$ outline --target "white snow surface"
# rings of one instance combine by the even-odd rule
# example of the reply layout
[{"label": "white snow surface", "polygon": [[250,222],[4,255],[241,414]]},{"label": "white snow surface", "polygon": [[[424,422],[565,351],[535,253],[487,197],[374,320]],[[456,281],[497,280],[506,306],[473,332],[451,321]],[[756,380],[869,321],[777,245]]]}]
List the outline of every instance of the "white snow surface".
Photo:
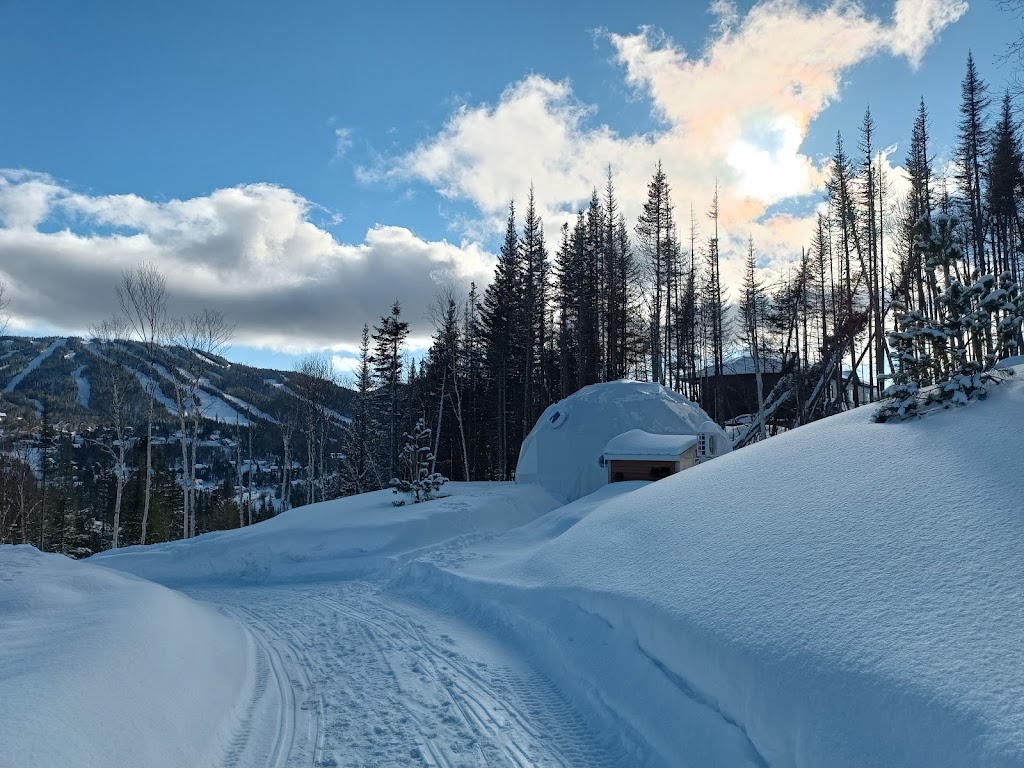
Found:
[{"label": "white snow surface", "polygon": [[491,545],[457,571],[420,561],[408,576],[409,590],[448,592],[452,607],[467,604],[535,648],[553,677],[604,702],[671,765],[838,766],[1024,765],[1024,508],[1021,487],[1024,447],[1024,368],[1015,378],[992,390],[988,400],[912,422],[884,425],[870,422],[873,405],[817,422],[601,503],[598,493],[552,513],[566,517],[577,505],[588,505],[577,522],[555,538],[536,524],[516,532],[518,547]]},{"label": "white snow surface", "polygon": [[[254,684],[235,709],[233,765],[864,766],[1024,765],[1024,515],[1020,489],[1024,436],[1024,368],[992,391],[987,400],[901,424],[874,424],[869,406],[788,432],[655,483],[616,483],[564,505],[538,484],[451,484],[452,497],[395,509],[387,491],[297,509],[255,526],[177,543],[105,553],[89,561],[184,588],[243,622]],[[573,407],[556,433],[578,422],[578,436],[593,437],[619,412],[645,412],[645,405]],[[43,718],[34,734],[6,757],[75,727]],[[19,669],[24,646],[0,641],[0,670]],[[32,686],[42,699],[60,702],[65,693],[55,681]],[[169,695],[175,704],[178,686],[150,685],[144,703]],[[136,741],[169,739],[156,717]],[[56,633],[92,616],[54,618]],[[205,683],[197,683],[192,701],[204,702]],[[74,764],[107,765],[86,755]]]},{"label": "white snow surface", "polygon": [[210,388],[215,390],[219,396],[239,407],[247,413],[267,422],[280,425],[280,421],[258,408],[243,400],[212,387],[212,385],[208,385]]},{"label": "white snow surface", "polygon": [[446,483],[448,497],[417,505],[393,506],[394,494],[387,490],[295,508],[251,527],[207,534],[192,540],[106,551],[89,559],[93,563],[125,570],[160,583],[175,586],[216,583],[272,584],[356,577],[386,569],[411,558],[428,548],[506,531],[530,521],[557,506],[557,502],[538,487],[519,487],[511,483],[475,483]]},{"label": "white snow surface", "polygon": [[245,691],[253,686],[253,650],[242,627],[213,609],[160,586],[103,568],[23,546],[0,546],[0,762],[4,766],[89,766],[119,768],[229,765]]},{"label": "white snow surface", "polygon": [[83,375],[83,371],[87,366],[83,364],[78,366],[72,374],[76,384],[77,390],[77,401],[80,406],[84,408],[88,408],[91,394],[91,385],[87,378]]},{"label": "white snow surface", "polygon": [[603,453],[606,459],[625,457],[630,458],[647,458],[664,457],[668,459],[675,459],[698,442],[696,435],[658,435],[634,428],[613,438],[607,444]]},{"label": "white snow surface", "polygon": [[25,377],[40,366],[56,349],[63,347],[67,343],[67,338],[58,338],[45,348],[20,372],[13,377],[4,388],[5,393],[12,393]]},{"label": "white snow surface", "polygon": [[612,438],[633,429],[664,435],[697,434],[704,428],[721,434],[716,443],[723,452],[730,450],[729,440],[722,430],[709,421],[707,414],[695,403],[659,384],[623,380],[588,386],[546,409],[522,445],[516,473],[516,482],[522,484],[538,484],[563,502],[573,501],[595,491],[607,482],[607,470],[599,463],[605,447]]},{"label": "white snow surface", "polygon": [[[195,394],[198,401],[200,414],[204,419],[221,422],[229,425],[250,426],[250,422],[248,418],[223,400],[200,387],[195,390]],[[174,385],[177,380],[164,366],[157,364],[153,366],[162,378]],[[176,404],[172,400],[170,405],[164,404],[174,416],[178,413]]]},{"label": "white snow surface", "polygon": [[154,399],[167,410],[170,415],[175,416],[178,414],[177,406],[174,400],[169,397],[165,394],[157,381],[140,370],[134,368],[134,372],[145,392],[149,392],[151,387],[154,394]]}]

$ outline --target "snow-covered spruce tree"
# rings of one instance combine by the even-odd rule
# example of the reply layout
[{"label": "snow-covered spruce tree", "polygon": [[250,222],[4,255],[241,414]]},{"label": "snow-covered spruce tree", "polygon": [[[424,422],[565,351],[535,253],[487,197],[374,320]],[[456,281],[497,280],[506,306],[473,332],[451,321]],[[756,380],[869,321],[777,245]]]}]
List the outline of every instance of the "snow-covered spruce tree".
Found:
[{"label": "snow-covered spruce tree", "polygon": [[413,432],[404,434],[405,443],[400,454],[400,465],[404,471],[404,478],[393,478],[389,484],[394,493],[406,497],[392,502],[396,506],[401,506],[409,502],[418,503],[439,497],[442,486],[448,482],[447,478],[431,469],[434,459],[430,446],[431,438],[431,429],[425,425],[425,420],[421,417],[417,422]]},{"label": "snow-covered spruce tree", "polygon": [[898,330],[891,332],[888,337],[888,341],[895,354],[896,369],[892,376],[892,384],[884,390],[883,395],[887,399],[875,414],[875,421],[884,422],[892,418],[904,419],[918,414],[918,395],[925,370],[924,354],[921,350],[925,346],[923,338],[927,322],[919,310],[908,310],[902,302],[894,300],[889,307],[898,315]]},{"label": "snow-covered spruce tree", "polygon": [[964,404],[973,399],[983,399],[987,393],[987,386],[1012,372],[994,368],[998,360],[1016,351],[1024,309],[1024,298],[1008,271],[998,276],[973,274],[971,286],[965,286],[956,275],[967,266],[963,253],[957,243],[957,219],[950,214],[923,215],[914,226],[914,247],[925,269],[932,317],[922,308],[907,311],[901,303],[894,302],[893,309],[904,311],[897,315],[897,329],[889,334],[889,343],[896,353],[897,368],[893,376],[893,383],[883,394],[889,399],[874,416],[879,423],[894,418],[903,419],[918,415],[922,406],[929,404]]}]

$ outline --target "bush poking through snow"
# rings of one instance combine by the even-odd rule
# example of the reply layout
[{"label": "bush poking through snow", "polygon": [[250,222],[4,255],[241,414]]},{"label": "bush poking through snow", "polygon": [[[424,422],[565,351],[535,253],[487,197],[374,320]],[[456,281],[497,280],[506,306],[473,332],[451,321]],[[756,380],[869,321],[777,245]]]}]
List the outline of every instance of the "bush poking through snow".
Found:
[{"label": "bush poking through snow", "polygon": [[448,479],[439,473],[433,471],[434,456],[430,448],[431,429],[426,427],[424,419],[420,417],[413,432],[404,434],[405,444],[402,449],[400,460],[405,474],[405,478],[393,478],[389,484],[394,493],[406,497],[393,501],[394,506],[402,506],[409,502],[416,503],[445,496],[439,492]]},{"label": "bush poking through snow", "polygon": [[925,411],[959,405],[986,397],[988,384],[996,383],[1013,372],[994,368],[998,359],[1017,352],[1024,313],[1024,298],[1009,272],[983,276],[975,270],[967,287],[956,276],[966,269],[964,256],[957,242],[957,219],[941,213],[919,219],[914,228],[914,249],[926,267],[931,313],[919,308],[910,310],[898,299],[893,300],[892,307],[897,313],[898,327],[887,336],[897,364],[892,383],[883,393],[888,399],[874,415],[877,422],[921,416]]}]

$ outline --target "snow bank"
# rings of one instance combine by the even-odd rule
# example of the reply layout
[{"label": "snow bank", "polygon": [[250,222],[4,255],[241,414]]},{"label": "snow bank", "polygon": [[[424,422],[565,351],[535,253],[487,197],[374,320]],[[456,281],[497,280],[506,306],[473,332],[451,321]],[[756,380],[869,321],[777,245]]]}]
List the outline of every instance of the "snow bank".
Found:
[{"label": "snow bank", "polygon": [[207,534],[191,540],[112,550],[94,556],[88,561],[132,573],[163,584],[175,586],[215,583],[247,583],[264,584],[360,577],[416,556],[422,549],[499,533],[524,524],[556,507],[558,503],[539,487],[519,487],[510,483],[449,483],[445,487],[448,497],[405,507],[393,507],[394,493],[386,490],[300,507],[246,528]]},{"label": "snow bank", "polygon": [[838,766],[1024,765],[1024,547],[1024,516],[1020,481],[1024,458],[1024,375],[993,389],[987,401],[910,423],[874,425],[869,407],[815,423],[625,494],[584,498],[505,538],[515,543],[497,557],[498,541],[455,569],[419,560],[403,576],[403,589],[452,610],[474,614],[524,643],[562,686],[607,708],[641,734],[652,750],[651,761],[673,765]]},{"label": "snow bank", "polygon": [[250,643],[240,626],[209,608],[162,587],[101,568],[23,546],[0,546],[0,746],[0,763],[12,766],[96,766],[119,768],[223,765],[245,688],[249,687]]},{"label": "snow bank", "polygon": [[731,450],[729,440],[700,407],[683,396],[657,384],[623,380],[585,387],[567,398],[547,408],[523,443],[516,472],[516,483],[537,484],[562,501],[572,501],[592,492],[607,482],[607,470],[599,462],[606,445],[614,437],[635,428],[656,434],[696,434],[704,428],[721,435],[715,442],[721,454]]}]

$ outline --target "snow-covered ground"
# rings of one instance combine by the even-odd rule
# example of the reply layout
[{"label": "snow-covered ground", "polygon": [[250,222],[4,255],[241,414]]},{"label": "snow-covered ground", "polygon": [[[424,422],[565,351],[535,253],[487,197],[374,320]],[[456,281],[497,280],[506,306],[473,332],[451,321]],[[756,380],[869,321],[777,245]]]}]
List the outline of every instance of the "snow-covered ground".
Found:
[{"label": "snow-covered ground", "polygon": [[[1024,761],[1024,564],[1021,471],[1024,466],[1024,374],[992,390],[988,400],[913,422],[877,425],[868,407],[801,428],[651,484],[619,482],[565,505],[538,485],[458,483],[446,499],[395,509],[385,491],[294,510],[255,526],[178,543],[110,552],[62,569],[116,579],[103,565],[177,587],[238,620],[227,629],[253,682],[222,706],[234,765],[893,766],[1023,765]],[[108,765],[125,738],[135,748],[174,743],[180,733],[151,716],[146,727],[104,741],[74,719],[56,727],[48,716],[18,722],[37,737],[66,731],[71,743],[92,745],[76,765]],[[65,570],[36,569],[26,605],[42,604],[24,632],[53,631],[55,651],[90,631],[92,615],[51,611],[53,583]],[[180,688],[142,672],[125,695],[176,713]],[[41,713],[64,705],[61,679],[33,672],[17,694],[38,696]],[[23,667],[20,646],[0,625],[0,670]],[[81,677],[107,692],[107,666],[78,653]],[[0,609],[29,577],[10,583],[0,559]],[[142,620],[110,629],[134,639],[149,626]],[[104,628],[104,601],[119,601],[113,589],[94,590]],[[127,601],[124,615],[164,610]],[[30,755],[34,740],[24,738],[9,755]],[[10,702],[9,678],[0,673],[0,702]],[[197,683],[190,695],[205,703],[206,683]],[[0,744],[10,723],[0,715]],[[155,628],[180,641],[163,621]]]}]

